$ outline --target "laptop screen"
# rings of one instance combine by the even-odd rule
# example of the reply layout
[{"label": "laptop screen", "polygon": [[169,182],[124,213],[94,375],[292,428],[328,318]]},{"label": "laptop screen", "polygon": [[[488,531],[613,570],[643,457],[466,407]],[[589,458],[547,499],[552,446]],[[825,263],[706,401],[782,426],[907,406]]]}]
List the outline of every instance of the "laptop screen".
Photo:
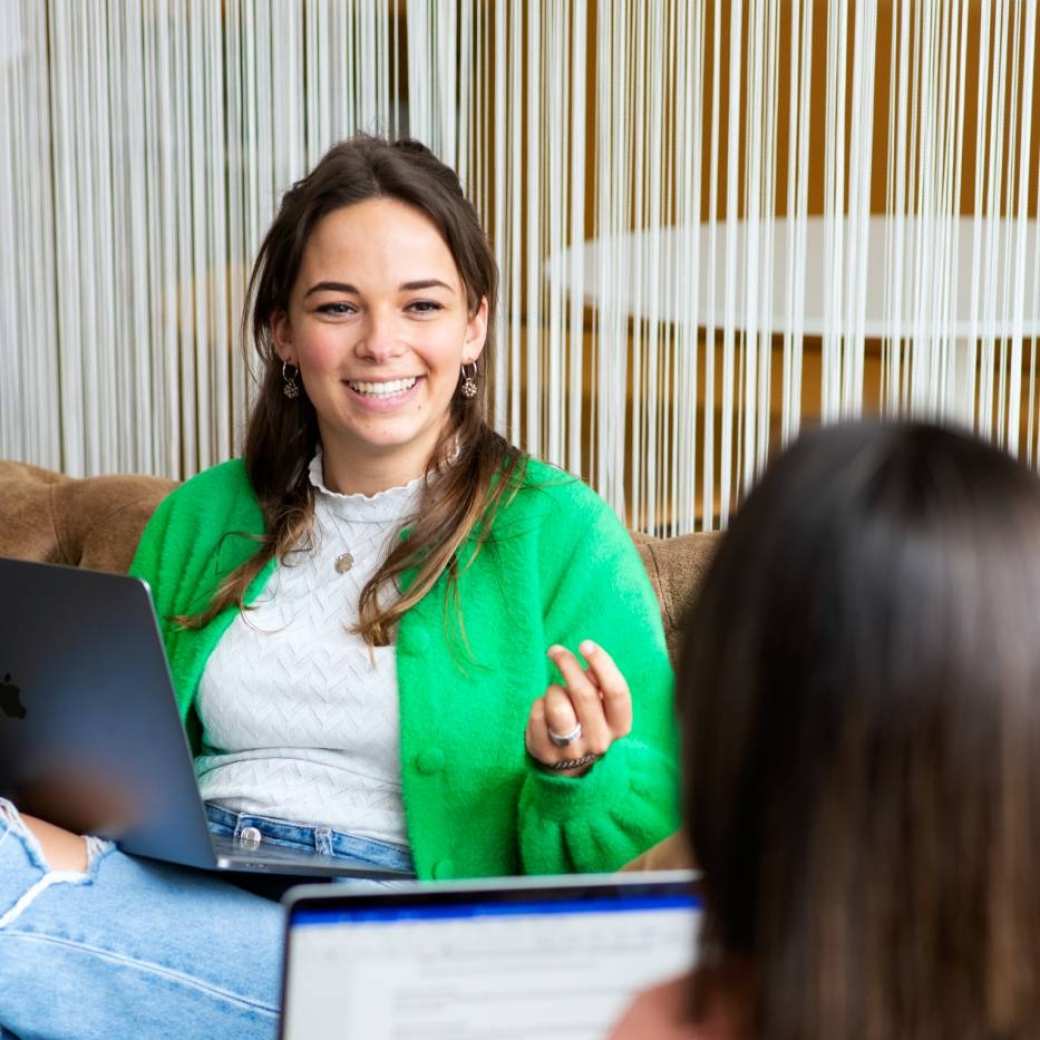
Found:
[{"label": "laptop screen", "polygon": [[699,919],[699,898],[690,873],[626,876],[529,879],[467,885],[404,886],[378,894],[339,894],[334,887],[298,889],[290,898],[282,1035],[285,1040],[522,1040],[564,1036],[571,1040],[602,1040],[637,991],[690,969]]}]

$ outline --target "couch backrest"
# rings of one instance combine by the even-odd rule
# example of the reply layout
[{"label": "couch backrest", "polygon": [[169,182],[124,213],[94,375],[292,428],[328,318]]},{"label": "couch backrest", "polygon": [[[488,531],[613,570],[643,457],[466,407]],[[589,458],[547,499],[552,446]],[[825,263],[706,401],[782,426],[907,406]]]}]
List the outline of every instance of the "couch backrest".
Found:
[{"label": "couch backrest", "polygon": [[[176,486],[174,481],[148,476],[106,476],[76,479],[23,463],[0,461],[0,556],[4,556],[86,567],[101,571],[126,572],[143,528],[158,503]],[[703,576],[719,536],[715,533],[700,533],[659,540],[636,534],[634,539],[659,598],[669,647],[674,659],[678,649],[680,620]]]}]

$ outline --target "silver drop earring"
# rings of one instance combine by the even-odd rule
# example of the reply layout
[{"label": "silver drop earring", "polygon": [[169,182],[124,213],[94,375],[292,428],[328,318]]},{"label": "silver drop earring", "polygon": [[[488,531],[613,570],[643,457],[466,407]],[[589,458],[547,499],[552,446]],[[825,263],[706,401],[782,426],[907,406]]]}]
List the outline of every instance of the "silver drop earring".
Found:
[{"label": "silver drop earring", "polygon": [[[476,377],[478,369],[476,363],[472,363],[468,365],[464,364],[461,370],[463,378],[460,388],[461,395],[470,400],[478,394],[478,385],[476,381]],[[467,368],[471,368],[473,372],[467,373]]]},{"label": "silver drop earring", "polygon": [[299,370],[293,365],[294,370],[291,374],[286,371],[289,367],[287,362],[283,361],[282,371],[283,385],[283,393],[286,398],[291,399],[295,399],[299,396],[300,388],[296,378]]}]

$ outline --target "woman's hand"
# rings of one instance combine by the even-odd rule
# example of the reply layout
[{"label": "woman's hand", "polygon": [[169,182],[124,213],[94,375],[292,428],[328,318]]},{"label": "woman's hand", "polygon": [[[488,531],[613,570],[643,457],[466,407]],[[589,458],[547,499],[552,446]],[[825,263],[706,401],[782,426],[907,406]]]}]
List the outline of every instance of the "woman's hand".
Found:
[{"label": "woman's hand", "polygon": [[[552,684],[532,706],[525,734],[526,747],[529,754],[544,767],[565,776],[582,776],[591,766],[593,761],[607,752],[613,741],[630,733],[632,723],[632,703],[628,684],[608,653],[589,639],[578,647],[590,666],[587,672],[571,651],[557,644],[549,648],[548,655],[560,672],[565,685]],[[560,764],[569,762],[576,763],[569,768]]]}]

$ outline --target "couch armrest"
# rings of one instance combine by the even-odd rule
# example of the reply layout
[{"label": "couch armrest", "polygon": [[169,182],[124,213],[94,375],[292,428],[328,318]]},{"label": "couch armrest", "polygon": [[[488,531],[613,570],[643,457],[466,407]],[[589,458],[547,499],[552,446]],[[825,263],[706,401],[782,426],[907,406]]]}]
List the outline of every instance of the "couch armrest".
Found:
[{"label": "couch armrest", "polygon": [[721,537],[721,532],[698,532],[690,534],[666,538],[654,538],[637,534],[633,536],[660,602],[669,652],[673,665],[677,665],[681,641],[681,623],[700,586]]},{"label": "couch armrest", "polygon": [[63,562],[59,538],[54,522],[52,504],[52,490],[69,479],[57,473],[19,462],[0,461],[0,555],[42,562]]},{"label": "couch armrest", "polygon": [[126,573],[133,558],[142,530],[158,504],[176,485],[174,481],[148,476],[101,476],[80,480],[70,480],[54,488],[52,496],[54,521],[67,563],[90,569]]},{"label": "couch armrest", "polygon": [[0,461],[0,555],[4,556],[116,572],[127,571],[142,530],[155,507],[175,485],[173,481],[147,476],[110,476],[76,479],[23,463]]}]

